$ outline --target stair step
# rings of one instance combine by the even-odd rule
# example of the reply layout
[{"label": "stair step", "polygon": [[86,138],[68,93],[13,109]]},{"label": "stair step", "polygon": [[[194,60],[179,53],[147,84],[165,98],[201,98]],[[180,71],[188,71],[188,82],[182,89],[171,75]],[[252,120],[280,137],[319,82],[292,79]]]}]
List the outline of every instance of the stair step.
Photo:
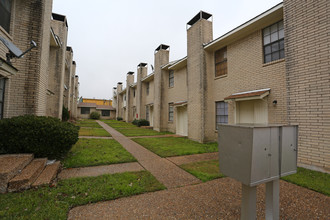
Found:
[{"label": "stair step", "polygon": [[0,158],[0,193],[5,193],[7,190],[9,180],[11,179],[23,170],[23,168],[27,166],[33,159],[34,158],[33,154],[9,154],[5,155],[1,155]]},{"label": "stair step", "polygon": [[45,167],[47,160],[47,158],[43,158],[39,159],[35,159],[28,165],[22,170],[22,172],[9,181],[8,187],[8,191],[11,192],[30,188],[31,184],[33,183],[43,170]]},{"label": "stair step", "polygon": [[58,161],[54,163],[46,166],[45,168],[36,180],[32,185],[32,187],[35,187],[47,184],[50,184],[51,182],[56,176],[60,168],[60,161]]}]

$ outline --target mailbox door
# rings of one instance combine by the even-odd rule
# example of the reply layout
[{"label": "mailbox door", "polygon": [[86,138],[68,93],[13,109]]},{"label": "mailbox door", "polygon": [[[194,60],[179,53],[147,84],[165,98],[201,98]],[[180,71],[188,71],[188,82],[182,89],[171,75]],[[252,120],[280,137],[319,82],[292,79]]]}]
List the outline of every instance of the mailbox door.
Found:
[{"label": "mailbox door", "polygon": [[251,181],[250,185],[256,185],[263,181],[264,180],[270,177],[270,158],[269,154],[271,153],[271,132],[270,128],[254,128],[253,140],[252,167]]},{"label": "mailbox door", "polygon": [[297,139],[298,135],[298,127],[296,126],[284,126],[282,127],[281,138],[281,156],[282,154],[281,161],[281,174],[282,176],[289,175],[297,172],[297,149],[298,143]]},{"label": "mailbox door", "polygon": [[246,185],[250,185],[252,156],[253,133],[253,129],[249,128],[220,125],[218,127],[219,137],[218,141],[219,151],[219,158],[220,172],[227,176],[235,179],[241,182]]}]

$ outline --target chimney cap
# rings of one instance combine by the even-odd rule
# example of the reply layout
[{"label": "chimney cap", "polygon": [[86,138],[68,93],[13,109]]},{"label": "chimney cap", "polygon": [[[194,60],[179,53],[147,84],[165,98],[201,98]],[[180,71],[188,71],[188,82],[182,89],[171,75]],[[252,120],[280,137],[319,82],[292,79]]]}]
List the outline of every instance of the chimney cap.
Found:
[{"label": "chimney cap", "polygon": [[143,67],[147,66],[147,63],[142,63],[142,61],[139,65],[138,63],[138,67]]},{"label": "chimney cap", "polygon": [[191,26],[197,22],[198,21],[202,19],[208,20],[211,16],[212,18],[212,14],[206,13],[208,12],[200,11],[197,15],[192,18],[187,24]]},{"label": "chimney cap", "polygon": [[162,49],[165,50],[167,50],[170,46],[164,44],[160,44],[156,49],[155,51],[158,51]]},{"label": "chimney cap", "polygon": [[113,89],[117,89],[117,87],[113,87]]},{"label": "chimney cap", "polygon": [[118,82],[117,84],[121,85],[122,83],[123,82]]},{"label": "chimney cap", "polygon": [[133,75],[135,73],[131,71],[130,71],[126,74],[129,75]]}]

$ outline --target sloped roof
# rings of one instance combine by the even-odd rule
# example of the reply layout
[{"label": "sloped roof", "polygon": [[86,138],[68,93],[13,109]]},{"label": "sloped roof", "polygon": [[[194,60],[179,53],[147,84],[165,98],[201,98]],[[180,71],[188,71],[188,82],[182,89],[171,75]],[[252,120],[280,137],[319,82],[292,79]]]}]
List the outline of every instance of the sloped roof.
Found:
[{"label": "sloped roof", "polygon": [[103,110],[114,110],[116,109],[109,105],[98,105],[97,104],[96,109]]},{"label": "sloped roof", "polygon": [[96,108],[97,105],[94,103],[88,103],[80,102],[78,105],[78,107],[92,107]]}]

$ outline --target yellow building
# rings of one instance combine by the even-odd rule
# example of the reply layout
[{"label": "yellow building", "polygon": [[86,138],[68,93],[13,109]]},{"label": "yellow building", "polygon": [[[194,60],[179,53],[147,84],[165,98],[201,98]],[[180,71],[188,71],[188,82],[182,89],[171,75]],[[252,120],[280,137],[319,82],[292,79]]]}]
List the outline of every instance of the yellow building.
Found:
[{"label": "yellow building", "polygon": [[85,103],[95,103],[97,105],[107,105],[112,106],[112,100],[100,99],[94,99],[86,98],[82,98],[82,102]]}]

